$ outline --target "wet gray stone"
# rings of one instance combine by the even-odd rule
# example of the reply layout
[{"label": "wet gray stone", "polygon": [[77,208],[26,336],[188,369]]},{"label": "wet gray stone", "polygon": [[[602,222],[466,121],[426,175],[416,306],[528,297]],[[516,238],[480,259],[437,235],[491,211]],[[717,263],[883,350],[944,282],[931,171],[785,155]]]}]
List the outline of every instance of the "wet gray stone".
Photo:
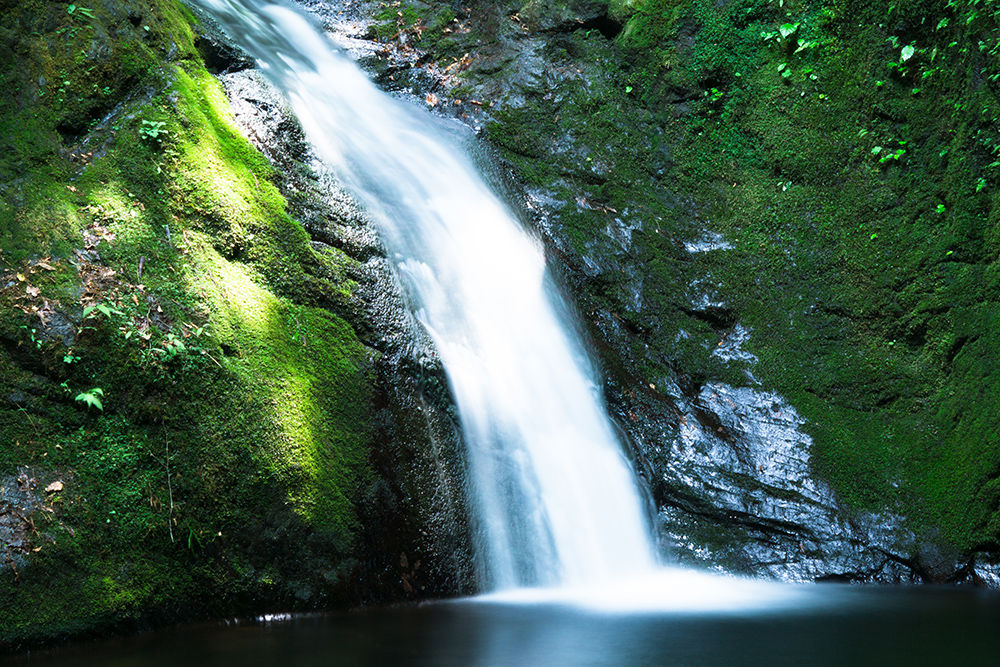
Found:
[{"label": "wet gray stone", "polygon": [[[50,518],[56,513],[47,503],[48,497],[57,492],[45,490],[48,483],[58,480],[62,483],[62,479],[50,471],[43,472],[22,466],[18,468],[16,474],[0,477],[0,567],[13,569],[16,581],[30,562],[28,556],[35,549],[54,540],[47,528],[51,527],[50,523],[42,520],[40,513],[47,513]],[[64,482],[59,491],[66,486]]]},{"label": "wet gray stone", "polygon": [[201,54],[208,70],[216,74],[222,74],[249,69],[255,67],[255,61],[247,52],[238,46],[221,29],[216,20],[199,8],[188,4],[189,9],[194,12],[199,21],[197,28],[195,44]]},{"label": "wet gray stone", "polygon": [[[386,558],[398,559],[401,552],[423,565],[419,578],[412,572],[404,578],[403,595],[428,596],[472,592],[472,560],[465,509],[461,437],[447,379],[432,341],[406,305],[405,296],[372,222],[336,179],[315,158],[299,124],[290,111],[286,101],[257,70],[247,70],[221,75],[237,125],[282,173],[278,183],[290,204],[290,213],[304,225],[317,252],[346,255],[350,279],[356,282],[347,309],[336,310],[352,324],[363,342],[377,351],[372,466],[384,483],[373,486],[373,497],[362,508],[364,556],[374,562]],[[369,576],[376,580],[382,574],[369,564]]]},{"label": "wet gray stone", "polygon": [[596,0],[570,0],[553,2],[541,0],[528,0],[521,8],[518,13],[520,21],[531,31],[571,30],[589,22],[607,16],[607,3]]},{"label": "wet gray stone", "polygon": [[[581,289],[600,281],[614,281],[615,305],[629,308],[646,331],[604,306],[586,312],[605,368],[608,406],[626,437],[637,472],[644,479],[667,558],[685,564],[793,582],[816,580],[879,582],[946,580],[950,576],[995,586],[1000,584],[1000,566],[992,563],[959,563],[956,555],[916,543],[900,518],[889,511],[869,515],[848,510],[812,470],[811,442],[803,419],[781,395],[761,389],[752,376],[756,358],[742,347],[755,335],[727,305],[725,294],[708,275],[695,276],[676,296],[677,307],[697,324],[706,323],[718,337],[707,356],[742,371],[746,384],[716,379],[693,380],[685,369],[663,359],[662,343],[650,344],[657,316],[651,304],[663,304],[662,295],[650,294],[641,257],[633,257],[636,231],[656,224],[611,211],[605,232],[585,241],[581,252],[557,222],[560,209],[590,207],[581,194],[561,197],[540,189],[526,194],[525,204],[547,246],[554,271],[567,289]],[[527,3],[518,14],[525,25],[503,19],[496,44],[480,52],[462,80],[477,98],[511,110],[546,99],[563,100],[572,86],[602,86],[601,72],[551,67],[543,56],[560,34],[601,18],[605,10],[585,0],[577,3]],[[416,378],[441,378],[435,353],[402,311],[403,298],[380,251],[362,252],[377,245],[347,212],[342,220],[307,225],[317,242],[338,245],[363,261],[370,279],[361,281],[359,292],[370,308],[377,336],[373,344],[398,368],[412,369],[390,377],[407,378],[392,399],[399,408],[421,416],[427,400],[439,400],[439,416],[450,409],[429,384]],[[347,35],[363,62],[378,69],[380,83],[419,97],[441,83],[432,76],[407,74],[420,60],[411,50],[394,61],[376,46],[362,46],[358,30],[335,28],[345,23],[334,16],[345,3],[306,1],[330,26]],[[603,166],[586,160],[588,149],[567,131],[545,150],[573,159],[578,174],[600,182]],[[730,250],[727,240],[704,228],[673,240],[680,259]],[[677,329],[675,343],[702,344],[687,330]],[[446,496],[457,482],[452,472],[443,472]],[[490,113],[463,120],[477,128]],[[445,419],[431,429],[447,439]],[[402,415],[385,433],[401,432]],[[657,377],[645,377],[641,368],[656,368]],[[684,113],[684,98],[679,96],[676,113]],[[427,460],[436,461],[432,442]]]}]

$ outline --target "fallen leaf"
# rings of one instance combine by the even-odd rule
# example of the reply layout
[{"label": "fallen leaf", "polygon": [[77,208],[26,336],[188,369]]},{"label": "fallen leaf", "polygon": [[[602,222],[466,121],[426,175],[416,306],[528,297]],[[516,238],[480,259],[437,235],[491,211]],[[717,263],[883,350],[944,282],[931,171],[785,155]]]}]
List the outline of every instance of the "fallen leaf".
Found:
[{"label": "fallen leaf", "polygon": [[31,286],[27,286],[26,291],[30,296],[34,297],[38,297],[40,293],[40,288]]},{"label": "fallen leaf", "polygon": [[26,277],[23,274],[19,273],[15,275],[19,281],[24,282],[26,281]]},{"label": "fallen leaf", "polygon": [[432,93],[428,93],[425,100],[429,105],[434,106],[438,104],[438,99],[436,95]]},{"label": "fallen leaf", "polygon": [[58,492],[63,490],[64,486],[62,481],[54,481],[48,485],[45,489],[45,493],[53,493]]}]

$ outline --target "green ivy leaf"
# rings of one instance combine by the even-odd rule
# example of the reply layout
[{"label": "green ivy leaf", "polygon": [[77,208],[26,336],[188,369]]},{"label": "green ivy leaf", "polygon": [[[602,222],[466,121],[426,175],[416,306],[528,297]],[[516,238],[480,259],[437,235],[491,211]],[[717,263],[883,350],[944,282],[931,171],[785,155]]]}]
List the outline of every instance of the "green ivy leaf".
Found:
[{"label": "green ivy leaf", "polygon": [[790,36],[796,32],[800,24],[798,23],[787,23],[780,26],[779,31],[782,37],[787,39]]}]

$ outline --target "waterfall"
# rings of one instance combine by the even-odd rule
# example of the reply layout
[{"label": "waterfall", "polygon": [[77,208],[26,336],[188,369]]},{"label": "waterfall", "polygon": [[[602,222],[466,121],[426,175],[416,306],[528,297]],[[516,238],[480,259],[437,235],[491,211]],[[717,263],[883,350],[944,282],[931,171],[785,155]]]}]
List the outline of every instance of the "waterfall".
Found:
[{"label": "waterfall", "polygon": [[430,114],[386,96],[303,15],[288,5],[246,0],[192,0],[211,14],[257,61],[261,70],[288,98],[316,152],[376,221],[417,317],[435,341],[455,395],[468,452],[477,555],[483,590],[500,590],[530,586],[594,585],[656,569],[656,559],[647,515],[630,466],[607,418],[587,355],[546,272],[542,249],[483,182],[470,160]]}]

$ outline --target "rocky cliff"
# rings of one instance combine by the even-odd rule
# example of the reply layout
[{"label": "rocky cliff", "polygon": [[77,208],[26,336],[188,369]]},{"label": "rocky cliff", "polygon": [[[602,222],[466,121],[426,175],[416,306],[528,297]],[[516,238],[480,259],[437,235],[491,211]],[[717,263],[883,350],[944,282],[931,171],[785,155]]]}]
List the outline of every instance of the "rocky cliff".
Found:
[{"label": "rocky cliff", "polygon": [[384,3],[369,9],[374,25],[351,16],[351,4],[307,3],[334,29],[379,41],[383,51],[363,59],[386,87],[422,99],[434,112],[464,120],[501,151],[566,291],[573,295],[604,369],[606,398],[628,439],[661,521],[665,552],[680,562],[787,580],[996,582],[998,448],[996,427],[996,204],[999,99],[991,85],[999,76],[996,10],[972,1],[894,3],[659,0],[568,2]]}]

